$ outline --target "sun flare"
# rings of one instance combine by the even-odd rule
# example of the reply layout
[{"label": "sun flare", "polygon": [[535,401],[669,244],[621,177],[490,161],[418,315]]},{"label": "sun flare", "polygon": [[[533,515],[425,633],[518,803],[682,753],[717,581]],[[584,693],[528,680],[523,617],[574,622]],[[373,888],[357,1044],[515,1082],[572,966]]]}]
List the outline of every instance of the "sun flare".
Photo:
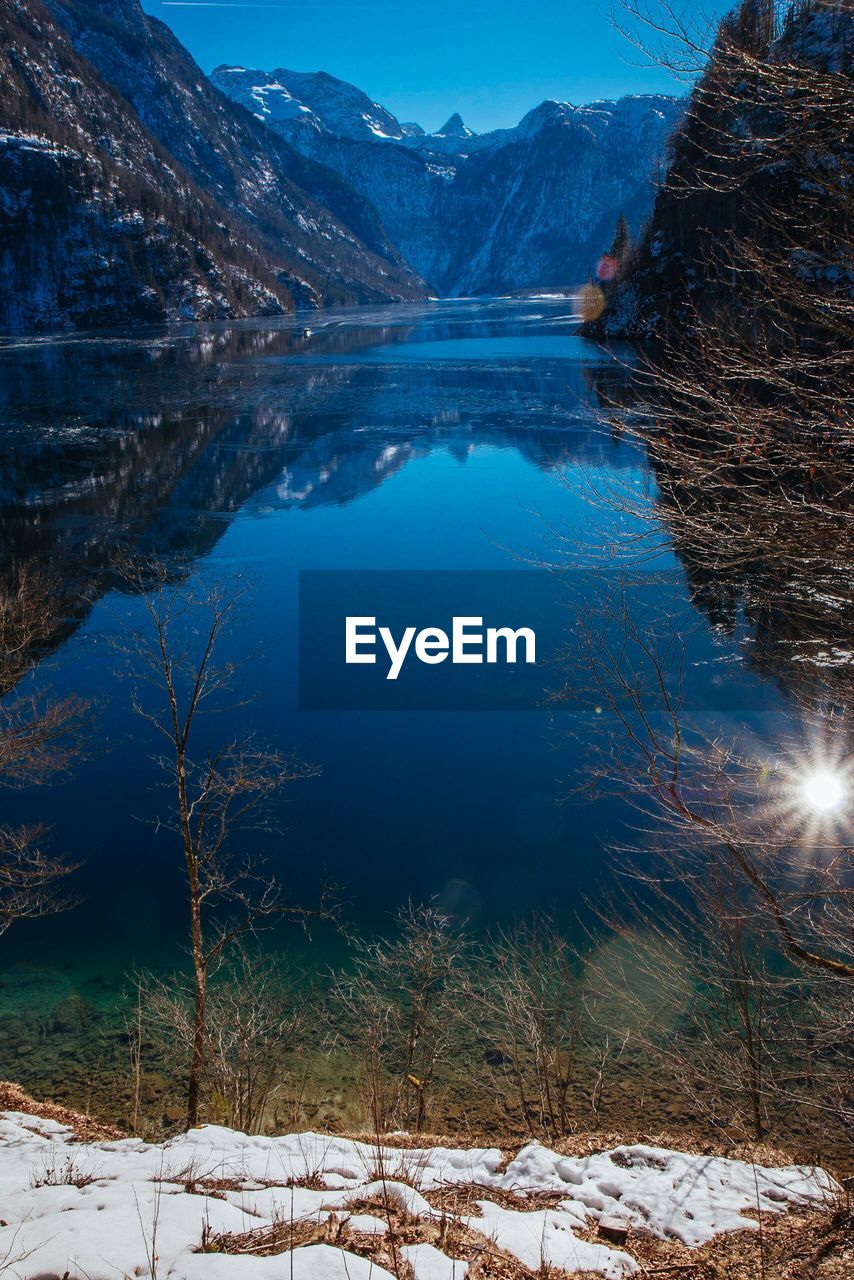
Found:
[{"label": "sun flare", "polygon": [[831,769],[818,769],[806,774],[801,783],[801,793],[806,806],[817,814],[827,815],[839,812],[844,805],[847,795],[847,790],[841,774]]}]

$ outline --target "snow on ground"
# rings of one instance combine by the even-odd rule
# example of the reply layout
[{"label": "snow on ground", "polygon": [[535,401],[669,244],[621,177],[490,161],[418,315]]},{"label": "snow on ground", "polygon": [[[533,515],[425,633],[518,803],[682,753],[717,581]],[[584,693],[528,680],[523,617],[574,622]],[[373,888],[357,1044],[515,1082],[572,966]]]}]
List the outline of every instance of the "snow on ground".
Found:
[{"label": "snow on ground", "polygon": [[532,1270],[538,1270],[542,1264],[566,1271],[592,1271],[615,1280],[635,1272],[638,1266],[627,1252],[578,1238],[572,1227],[584,1227],[584,1219],[559,1209],[521,1211],[505,1208],[485,1200],[479,1202],[481,1216],[467,1218],[467,1224],[494,1241],[498,1247],[511,1253]]},{"label": "snow on ground", "polygon": [[[505,1168],[496,1148],[400,1150],[311,1133],[272,1138],[254,1137],[208,1125],[159,1145],[132,1139],[74,1144],[72,1130],[53,1120],[9,1111],[0,1115],[0,1271],[11,1280],[120,1280],[155,1276],[167,1280],[369,1280],[386,1280],[388,1273],[369,1260],[328,1244],[307,1244],[286,1258],[197,1253],[204,1234],[251,1231],[279,1222],[323,1222],[333,1213],[347,1219],[351,1201],[393,1202],[412,1217],[437,1218],[423,1194],[446,1184],[475,1184],[485,1192],[464,1222],[532,1269],[544,1262],[567,1271],[586,1269],[614,1279],[639,1271],[629,1252],[580,1238],[604,1214],[617,1215],[658,1235],[696,1246],[720,1232],[756,1226],[749,1213],[823,1202],[835,1186],[826,1172],[799,1167],[768,1169],[729,1159],[695,1156],[639,1144],[581,1158],[562,1157],[537,1143],[527,1144]],[[424,1242],[404,1248],[417,1280],[463,1280],[467,1264]],[[368,1235],[387,1231],[382,1213],[355,1208],[349,1226]],[[554,1207],[524,1210],[524,1197],[534,1192],[558,1193]],[[489,1200],[490,1188],[522,1197],[514,1209]]]},{"label": "snow on ground", "polygon": [[468,1270],[468,1263],[463,1260],[451,1258],[429,1243],[421,1243],[402,1247],[401,1252],[404,1258],[412,1267],[416,1280],[463,1280]]}]

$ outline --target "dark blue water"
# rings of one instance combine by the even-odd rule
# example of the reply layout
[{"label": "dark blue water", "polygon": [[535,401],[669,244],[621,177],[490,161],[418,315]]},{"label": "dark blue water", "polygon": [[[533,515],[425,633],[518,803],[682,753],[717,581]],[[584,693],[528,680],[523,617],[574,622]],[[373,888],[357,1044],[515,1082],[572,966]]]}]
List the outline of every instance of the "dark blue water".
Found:
[{"label": "dark blue water", "polygon": [[[560,711],[299,711],[297,576],[304,569],[451,570],[526,569],[540,561],[571,563],[577,541],[591,545],[613,515],[584,499],[586,477],[618,476],[652,503],[655,491],[642,456],[602,428],[596,417],[597,387],[621,377],[611,355],[575,336],[569,301],[440,304],[303,320],[12,344],[0,348],[0,442],[3,464],[1,527],[4,559],[35,557],[59,574],[54,647],[34,677],[36,685],[91,698],[94,712],[86,757],[65,782],[5,796],[8,819],[39,818],[52,824],[52,849],[84,864],[75,879],[81,902],[73,912],[13,929],[2,941],[0,967],[73,985],[100,977],[109,991],[133,965],[172,961],[183,934],[180,864],[173,837],[150,822],[168,808],[152,733],[130,710],[131,686],[109,641],[120,625],[143,623],[140,602],[117,587],[109,565],[117,550],[187,559],[193,580],[213,580],[247,570],[254,586],[224,652],[240,664],[239,691],[254,701],[204,725],[201,746],[249,727],[263,739],[318,767],[318,776],[294,785],[274,815],[277,830],[250,837],[298,902],[314,902],[325,877],[340,886],[350,921],[372,928],[404,901],[433,898],[476,925],[541,908],[569,918],[608,869],[605,848],[626,816],[617,800],[558,803],[584,766],[586,725],[593,734],[596,709],[587,701]],[[676,557],[661,560],[694,631],[689,654],[701,700],[728,686],[749,689],[754,706],[772,706],[775,698],[740,664],[736,642],[714,631],[688,599]]]}]

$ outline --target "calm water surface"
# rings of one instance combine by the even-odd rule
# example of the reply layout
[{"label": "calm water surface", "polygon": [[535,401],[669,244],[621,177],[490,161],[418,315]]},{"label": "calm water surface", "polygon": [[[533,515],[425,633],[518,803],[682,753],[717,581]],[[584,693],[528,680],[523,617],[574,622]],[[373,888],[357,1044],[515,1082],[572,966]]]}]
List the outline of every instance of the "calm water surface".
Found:
[{"label": "calm water surface", "polygon": [[[133,965],[173,962],[181,936],[180,866],[172,837],[149,821],[168,807],[150,733],[129,709],[130,690],[108,641],[119,623],[141,619],[139,601],[117,591],[109,567],[117,549],[189,558],[194,575],[211,578],[249,569],[255,589],[229,641],[229,656],[252,659],[240,675],[246,691],[260,695],[248,710],[233,712],[228,730],[250,723],[260,736],[319,766],[320,775],[293,788],[275,817],[283,830],[260,845],[297,900],[312,901],[325,875],[344,888],[350,920],[374,927],[404,900],[434,897],[476,925],[540,907],[569,917],[606,868],[602,847],[625,816],[613,800],[566,807],[556,803],[583,757],[585,706],[568,713],[574,737],[545,713],[299,712],[296,661],[297,576],[300,569],[522,569],[533,559],[561,554],[555,531],[576,532],[601,518],[561,477],[618,472],[645,493],[653,490],[641,455],[598,430],[592,414],[597,379],[617,376],[611,356],[574,335],[570,302],[530,300],[429,305],[323,316],[316,319],[12,343],[0,347],[0,527],[3,560],[35,556],[59,574],[54,650],[35,676],[38,685],[92,697],[96,713],[87,757],[62,784],[3,796],[7,821],[38,817],[52,824],[52,848],[84,863],[75,880],[82,902],[72,913],[12,930],[2,941],[0,998],[8,1005],[62,989],[110,999]],[[706,699],[727,684],[749,688],[753,705],[773,711],[777,698],[737,662],[735,642],[713,631],[680,593],[697,629],[690,655]]]}]

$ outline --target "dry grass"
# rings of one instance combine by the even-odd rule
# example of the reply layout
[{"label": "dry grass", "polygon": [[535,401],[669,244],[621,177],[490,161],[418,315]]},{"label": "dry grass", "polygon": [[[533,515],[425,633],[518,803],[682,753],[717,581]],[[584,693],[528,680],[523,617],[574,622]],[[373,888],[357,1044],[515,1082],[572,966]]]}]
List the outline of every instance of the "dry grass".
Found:
[{"label": "dry grass", "polygon": [[633,1233],[627,1249],[641,1266],[640,1276],[671,1276],[676,1280],[775,1280],[850,1280],[854,1273],[854,1230],[850,1210],[840,1209],[829,1213],[782,1213],[763,1216],[761,1229],[726,1233],[698,1249],[690,1249],[674,1240],[662,1241],[643,1232]]},{"label": "dry grass", "polygon": [[[371,1260],[402,1280],[415,1280],[412,1271],[399,1252],[405,1244],[428,1243],[469,1264],[468,1280],[545,1280],[565,1274],[546,1268],[533,1272],[460,1219],[477,1215],[477,1200],[488,1199],[509,1209],[532,1210],[554,1207],[563,1196],[559,1193],[519,1194],[471,1184],[452,1184],[426,1192],[426,1199],[441,1216],[431,1220],[409,1218],[397,1204],[375,1197],[352,1200],[346,1213],[333,1214],[322,1224],[313,1219],[283,1221],[240,1234],[207,1234],[200,1245],[203,1251],[271,1256],[311,1244],[328,1243]],[[840,1204],[826,1213],[793,1211],[763,1215],[758,1229],[725,1234],[696,1250],[672,1240],[662,1241],[642,1231],[632,1232],[626,1249],[640,1264],[640,1277],[653,1276],[676,1280],[854,1280],[854,1226],[850,1204]],[[609,1131],[578,1132],[550,1145],[562,1155],[579,1157],[638,1142],[702,1154],[740,1158],[771,1166],[792,1163],[793,1153],[768,1146],[752,1147],[664,1129],[659,1132]],[[120,1130],[63,1106],[36,1101],[15,1084],[0,1081],[0,1110],[19,1111],[69,1126],[77,1142],[112,1140],[124,1136]],[[346,1135],[370,1145],[403,1150],[460,1145],[460,1139],[444,1134],[382,1134],[353,1133]],[[238,1179],[194,1178],[188,1171],[186,1190],[217,1198],[241,1185]],[[356,1231],[349,1225],[353,1214],[370,1213],[389,1224],[383,1236]],[[287,1184],[321,1191],[327,1184],[315,1173]],[[403,1169],[385,1169],[385,1176],[417,1186],[417,1171],[408,1177]],[[517,1145],[504,1149],[504,1165],[517,1153]],[[580,1236],[595,1239],[594,1224]]]},{"label": "dry grass", "polygon": [[[397,1131],[377,1135],[375,1131],[359,1130],[345,1130],[335,1135],[373,1147],[380,1145],[385,1148],[404,1150],[418,1150],[435,1147],[451,1147],[456,1148],[466,1145],[477,1145],[480,1140],[476,1138],[464,1141],[458,1136],[454,1137],[448,1134],[422,1132],[416,1133]],[[484,1141],[481,1145],[490,1146],[494,1144]]]},{"label": "dry grass", "polygon": [[[399,1251],[405,1246],[420,1243],[430,1243],[450,1257],[468,1262],[468,1280],[542,1280],[550,1274],[561,1275],[546,1268],[533,1272],[482,1234],[451,1215],[435,1219],[412,1219],[395,1204],[386,1205],[379,1196],[353,1200],[344,1214],[332,1214],[324,1223],[307,1219],[281,1222],[244,1233],[209,1235],[202,1243],[202,1251],[261,1256],[278,1255],[309,1244],[327,1243],[363,1257],[390,1272],[400,1280],[414,1280],[412,1268]],[[369,1213],[385,1222],[389,1228],[385,1234],[372,1234],[353,1229],[349,1222],[354,1214]]]},{"label": "dry grass", "polygon": [[121,1130],[111,1125],[105,1124],[79,1112],[52,1103],[36,1101],[15,1083],[0,1081],[0,1111],[10,1111],[23,1112],[40,1118],[54,1121],[67,1126],[73,1130],[73,1140],[79,1142],[108,1141],[118,1139],[126,1136]]},{"label": "dry grass", "polygon": [[[770,1167],[798,1164],[820,1164],[840,1180],[854,1173],[854,1154],[850,1141],[843,1138],[825,1158],[820,1158],[820,1153],[799,1148],[785,1147],[766,1142],[759,1144],[719,1133],[711,1135],[699,1129],[661,1126],[653,1130],[637,1130],[632,1128],[580,1130],[556,1140],[541,1139],[550,1149],[564,1156],[578,1158],[607,1151],[619,1146],[642,1145],[657,1146],[690,1154],[735,1159]],[[378,1136],[362,1131],[342,1131],[339,1136],[375,1147],[379,1144],[387,1149],[415,1150],[434,1147],[480,1146],[502,1150],[502,1160],[498,1170],[504,1169],[530,1137],[510,1140],[506,1134],[500,1143],[493,1137],[477,1131],[464,1140],[458,1135],[431,1133],[416,1134],[396,1132]]]},{"label": "dry grass", "polygon": [[423,1193],[433,1208],[451,1216],[480,1216],[477,1202],[487,1200],[503,1208],[522,1212],[557,1208],[561,1201],[567,1199],[568,1191],[527,1191],[523,1194],[510,1190],[485,1186],[480,1184],[459,1182],[447,1184]]},{"label": "dry grass", "polygon": [[722,1236],[699,1252],[717,1269],[708,1273],[724,1280],[850,1280],[854,1275],[854,1223],[849,1206],[831,1213],[783,1214],[764,1217],[761,1231],[739,1232]]},{"label": "dry grass", "polygon": [[[470,1185],[436,1189],[426,1196],[441,1216],[430,1220],[409,1218],[398,1206],[376,1195],[352,1201],[346,1213],[333,1214],[321,1224],[313,1219],[285,1221],[239,1234],[210,1235],[202,1244],[203,1251],[271,1256],[311,1244],[327,1243],[366,1258],[402,1280],[414,1280],[411,1268],[400,1253],[403,1246],[428,1242],[450,1257],[468,1262],[468,1280],[553,1280],[566,1273],[544,1266],[534,1272],[461,1220],[476,1211],[476,1200],[486,1197],[509,1208],[530,1210],[554,1206],[557,1196],[521,1196]],[[632,1232],[626,1250],[639,1262],[639,1276],[671,1277],[675,1280],[850,1280],[854,1275],[854,1239],[850,1207],[840,1207],[829,1213],[782,1213],[763,1216],[761,1229],[724,1234],[700,1249],[690,1249],[675,1240],[660,1240],[643,1231]],[[374,1235],[352,1229],[351,1216],[365,1213],[378,1217],[389,1226],[386,1234]],[[588,1230],[577,1234],[591,1240],[597,1239],[593,1222]],[[589,1273],[576,1273],[579,1280]]]}]

